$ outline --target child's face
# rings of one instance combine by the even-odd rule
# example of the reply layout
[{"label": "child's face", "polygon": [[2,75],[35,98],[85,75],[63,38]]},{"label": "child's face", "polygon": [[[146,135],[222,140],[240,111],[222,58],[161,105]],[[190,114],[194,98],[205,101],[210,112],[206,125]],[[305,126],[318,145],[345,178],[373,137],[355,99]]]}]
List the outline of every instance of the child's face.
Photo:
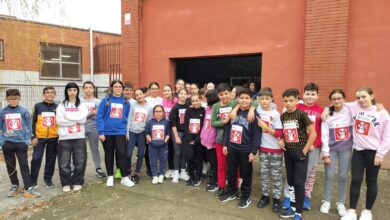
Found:
[{"label": "child's face", "polygon": [[153,84],[149,89],[148,92],[149,90],[149,94],[151,97],[155,97],[157,96],[159,91],[159,87],[157,85]]},{"label": "child's face", "polygon": [[176,86],[176,91],[181,90],[179,89],[184,89],[184,81],[180,80],[176,83],[175,88]]},{"label": "child's face", "polygon": [[212,83],[208,83],[206,87],[207,90],[210,90],[215,89],[215,85]]},{"label": "child's face", "polygon": [[364,108],[364,107],[368,107],[372,106],[372,101],[374,98],[374,96],[369,94],[367,93],[369,92],[363,91],[357,91],[356,94],[356,98],[358,102],[359,105]]},{"label": "child's face", "polygon": [[201,102],[198,96],[192,96],[191,99],[191,103],[194,108],[200,108],[201,106]]},{"label": "child's face", "polygon": [[310,106],[315,104],[319,97],[317,92],[315,91],[305,90],[303,96],[303,100],[306,105]]},{"label": "child's face", "polygon": [[154,114],[154,118],[158,120],[162,118],[163,118],[164,112],[162,108],[160,107],[156,107],[158,108],[155,108]]},{"label": "child's face", "polygon": [[252,92],[255,91],[255,84],[254,83],[250,83],[249,86],[249,88]]},{"label": "child's face", "polygon": [[345,102],[343,95],[339,93],[334,93],[331,97],[331,101],[332,105],[336,108],[338,108],[342,107],[344,102]]},{"label": "child's face", "polygon": [[295,107],[298,101],[298,99],[296,97],[292,96],[286,96],[288,97],[283,97],[284,106],[288,112],[290,112],[294,111],[296,107]]},{"label": "child's face", "polygon": [[123,89],[122,85],[119,83],[115,83],[112,88],[113,94],[116,96],[121,96]]},{"label": "child's face", "polygon": [[190,93],[191,91],[191,84],[187,83],[185,84],[185,88],[187,91],[187,93]]},{"label": "child's face", "polygon": [[230,92],[228,90],[224,90],[226,91],[223,91],[219,93],[218,92],[218,97],[223,104],[228,104],[228,103],[230,100]]},{"label": "child's face", "polygon": [[233,88],[231,92],[231,98],[232,100],[236,99],[236,88]]},{"label": "child's face", "polygon": [[187,98],[187,94],[184,90],[180,90],[179,94],[178,95],[179,100],[183,102],[185,102]]},{"label": "child's face", "polygon": [[83,88],[83,89],[85,96],[89,97],[93,95],[94,91],[94,89],[92,85],[90,84],[85,84]]},{"label": "child's face", "polygon": [[270,107],[273,100],[273,98],[269,96],[259,96],[258,99],[259,104],[260,104],[263,109],[266,109]]},{"label": "child's face", "polygon": [[67,91],[69,98],[70,99],[76,99],[77,95],[77,89],[75,88],[68,88]]},{"label": "child's face", "polygon": [[133,88],[125,87],[127,88],[124,88],[123,92],[124,96],[126,99],[130,99],[133,98],[134,94]]},{"label": "child's face", "polygon": [[15,107],[19,105],[20,100],[20,96],[9,96],[6,98],[9,106],[11,107]]},{"label": "child's face", "polygon": [[135,98],[138,103],[143,103],[145,99],[144,93],[140,90],[136,90],[135,93]]},{"label": "child's face", "polygon": [[170,87],[169,86],[165,86],[163,89],[163,93],[164,97],[168,99],[172,98],[172,91]]},{"label": "child's face", "polygon": [[43,97],[44,95],[44,100],[47,102],[53,102],[56,94],[55,90],[50,89],[45,91],[44,92]]},{"label": "child's face", "polygon": [[241,109],[249,109],[251,105],[252,99],[250,95],[248,94],[241,94],[239,97],[239,105]]},{"label": "child's face", "polygon": [[191,86],[191,93],[194,94],[198,94],[199,93],[199,89],[197,85],[193,84]]}]

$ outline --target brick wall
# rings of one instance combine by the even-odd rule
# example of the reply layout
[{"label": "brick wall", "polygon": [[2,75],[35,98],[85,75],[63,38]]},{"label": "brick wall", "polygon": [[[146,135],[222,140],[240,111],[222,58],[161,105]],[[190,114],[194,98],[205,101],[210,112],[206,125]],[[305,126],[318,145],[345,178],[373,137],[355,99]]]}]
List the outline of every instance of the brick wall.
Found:
[{"label": "brick wall", "polygon": [[348,26],[349,14],[349,0],[306,0],[305,42],[304,51],[304,85],[309,82],[318,82],[320,89],[320,96],[319,105],[325,105],[329,103],[328,96],[331,90],[337,88],[346,89],[347,59]]}]

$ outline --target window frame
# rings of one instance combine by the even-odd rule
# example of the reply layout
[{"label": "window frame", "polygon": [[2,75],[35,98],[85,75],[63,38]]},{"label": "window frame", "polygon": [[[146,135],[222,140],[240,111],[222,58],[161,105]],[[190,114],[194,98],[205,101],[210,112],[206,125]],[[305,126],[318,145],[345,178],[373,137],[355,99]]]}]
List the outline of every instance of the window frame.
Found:
[{"label": "window frame", "polygon": [[[70,81],[68,80],[82,81],[82,47],[75,46],[62,44],[49,43],[45,42],[40,42],[40,63],[39,78],[45,80],[65,80]],[[61,59],[58,61],[44,60],[43,57],[43,49],[42,51],[43,46],[55,46],[59,47],[59,56]],[[65,47],[68,48],[73,48],[78,49],[79,56],[78,63],[76,62],[67,62],[62,61],[62,49]],[[49,77],[43,76],[42,75],[42,71],[44,63],[50,63],[59,64],[59,72],[60,76],[59,77],[47,76]],[[63,64],[74,64],[72,65],[78,64],[79,66],[79,71],[78,73],[79,77],[75,78],[67,78],[63,77]]]},{"label": "window frame", "polygon": [[4,61],[4,40],[2,39],[0,39],[0,61]]}]

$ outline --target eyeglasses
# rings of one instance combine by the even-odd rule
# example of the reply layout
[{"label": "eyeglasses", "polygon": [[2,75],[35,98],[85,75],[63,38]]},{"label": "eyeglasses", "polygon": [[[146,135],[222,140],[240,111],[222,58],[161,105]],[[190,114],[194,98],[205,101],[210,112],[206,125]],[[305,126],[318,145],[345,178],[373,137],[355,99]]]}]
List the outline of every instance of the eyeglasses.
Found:
[{"label": "eyeglasses", "polygon": [[333,98],[330,100],[335,101],[340,101],[344,99],[341,97],[337,98]]},{"label": "eyeglasses", "polygon": [[45,91],[44,94],[56,94],[56,92],[54,91]]},{"label": "eyeglasses", "polygon": [[5,99],[7,99],[7,101],[15,101],[20,99],[20,97],[9,97]]}]

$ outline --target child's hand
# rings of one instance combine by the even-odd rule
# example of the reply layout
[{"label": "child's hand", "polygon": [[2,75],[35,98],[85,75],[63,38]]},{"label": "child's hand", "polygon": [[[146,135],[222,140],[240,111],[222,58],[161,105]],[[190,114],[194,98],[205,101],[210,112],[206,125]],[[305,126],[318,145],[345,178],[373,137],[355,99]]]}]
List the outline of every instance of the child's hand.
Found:
[{"label": "child's hand", "polygon": [[182,144],[182,142],[179,136],[175,138],[176,145],[177,144]]},{"label": "child's hand", "polygon": [[325,107],[321,115],[322,122],[323,121],[325,121],[329,118],[330,114],[329,107]]},{"label": "child's hand", "polygon": [[228,154],[227,147],[225,145],[223,148],[223,154],[226,156]]},{"label": "child's hand", "polygon": [[148,135],[147,134],[146,139],[148,144],[152,142],[150,141],[152,141],[150,136]]},{"label": "child's hand", "polygon": [[230,119],[228,115],[227,117],[222,120],[224,124],[225,124],[229,123]]},{"label": "child's hand", "polygon": [[278,142],[279,146],[285,151],[286,151],[285,146],[284,140],[283,139],[279,139]]},{"label": "child's hand", "polygon": [[308,149],[307,151],[305,147],[302,151],[305,157],[306,157],[308,153]]},{"label": "child's hand", "polygon": [[250,153],[249,156],[249,160],[247,161],[251,162],[255,160],[255,155],[252,153]]},{"label": "child's hand", "polygon": [[261,118],[257,116],[256,118],[258,119],[258,127],[259,125],[262,129],[266,129],[268,127],[265,123],[265,122],[261,120]]},{"label": "child's hand", "polygon": [[37,138],[33,138],[32,140],[32,144],[35,148],[36,144],[37,146],[38,140]]},{"label": "child's hand", "polygon": [[310,151],[312,151],[316,148],[312,145],[309,150]]},{"label": "child's hand", "polygon": [[383,104],[384,103],[378,103],[376,104],[377,108],[377,112],[379,112],[383,110],[385,110],[385,108]]},{"label": "child's hand", "polygon": [[255,119],[255,114],[254,109],[252,106],[249,110],[247,117],[248,122],[250,123],[254,121]]},{"label": "child's hand", "polygon": [[331,160],[329,156],[327,156],[323,158],[324,164],[326,165],[330,165],[331,164]]},{"label": "child's hand", "polygon": [[380,166],[382,164],[383,160],[384,159],[377,156],[375,156],[374,163],[375,166]]},{"label": "child's hand", "polygon": [[190,144],[193,145],[195,144],[195,141],[191,141]]},{"label": "child's hand", "polygon": [[[99,138],[101,142],[104,142],[106,140],[105,135],[99,135]],[[128,135],[126,135],[126,139],[128,139]]]}]

